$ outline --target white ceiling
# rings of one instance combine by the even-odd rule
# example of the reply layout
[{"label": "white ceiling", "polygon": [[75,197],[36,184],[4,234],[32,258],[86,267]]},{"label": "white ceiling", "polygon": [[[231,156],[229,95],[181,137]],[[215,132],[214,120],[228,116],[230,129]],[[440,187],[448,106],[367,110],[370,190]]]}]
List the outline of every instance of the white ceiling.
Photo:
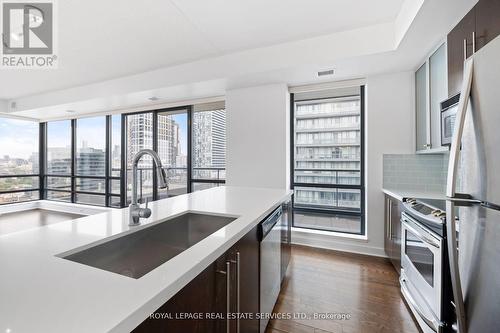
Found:
[{"label": "white ceiling", "polygon": [[58,2],[58,12],[59,68],[55,70],[21,71],[12,70],[0,72],[0,99],[10,99],[97,82],[154,69],[242,50],[307,38],[394,20],[400,9],[403,0],[208,0],[125,0],[117,1],[89,0],[83,1],[65,0]]},{"label": "white ceiling", "polygon": [[394,20],[399,13],[403,0],[284,0],[212,0],[208,1],[192,0],[171,0],[179,9],[207,38],[218,51],[231,52],[239,50],[264,46],[338,32]]},{"label": "white ceiling", "polygon": [[[227,89],[270,83],[302,84],[362,77],[414,69],[434,47],[444,40],[446,35],[477,0],[255,0],[251,1],[235,0],[185,0],[143,1],[139,7],[135,1],[121,1],[126,5],[116,8],[108,1],[101,4],[96,1],[76,2],[72,0],[59,1],[60,33],[60,69],[49,71],[0,71],[0,98],[8,99],[9,103],[0,104],[0,108],[13,115],[43,119],[53,119],[70,116],[65,110],[76,110],[72,117],[111,111],[120,112],[166,106],[189,100],[224,95]],[[318,79],[316,71],[335,67],[335,76]],[[92,28],[77,28],[85,25],[81,17],[91,17]],[[147,101],[150,96],[161,97],[157,102]],[[17,104],[16,110],[9,107],[14,100]],[[70,11],[80,13],[74,17],[66,13]],[[98,14],[92,13],[99,8]]]}]

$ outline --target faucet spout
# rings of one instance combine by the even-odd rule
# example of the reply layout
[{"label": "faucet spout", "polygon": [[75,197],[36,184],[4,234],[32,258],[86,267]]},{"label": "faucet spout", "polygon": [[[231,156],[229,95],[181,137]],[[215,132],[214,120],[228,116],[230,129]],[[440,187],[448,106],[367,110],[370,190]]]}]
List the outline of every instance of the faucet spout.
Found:
[{"label": "faucet spout", "polygon": [[151,215],[151,211],[146,204],[146,208],[140,208],[138,201],[138,195],[137,191],[138,183],[138,166],[139,162],[143,156],[147,155],[151,156],[155,165],[158,179],[158,186],[161,188],[168,188],[168,183],[167,176],[161,162],[161,160],[156,152],[150,149],[142,149],[135,155],[133,159],[132,182],[132,194],[131,203],[129,207],[129,226],[135,226],[140,224],[140,218],[146,218]]}]

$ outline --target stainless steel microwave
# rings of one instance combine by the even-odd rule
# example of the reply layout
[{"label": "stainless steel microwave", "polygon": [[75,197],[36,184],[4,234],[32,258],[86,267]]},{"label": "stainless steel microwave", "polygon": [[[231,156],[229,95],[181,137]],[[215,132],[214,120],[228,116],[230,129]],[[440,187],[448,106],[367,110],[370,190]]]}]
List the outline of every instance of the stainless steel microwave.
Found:
[{"label": "stainless steel microwave", "polygon": [[441,146],[447,146],[451,145],[454,130],[455,126],[455,121],[458,105],[460,94],[458,94],[442,102],[441,103]]}]

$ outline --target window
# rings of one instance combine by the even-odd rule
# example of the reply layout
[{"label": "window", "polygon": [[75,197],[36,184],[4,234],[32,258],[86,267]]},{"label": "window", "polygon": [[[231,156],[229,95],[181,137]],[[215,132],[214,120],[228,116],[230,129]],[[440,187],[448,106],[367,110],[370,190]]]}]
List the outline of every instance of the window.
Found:
[{"label": "window", "polygon": [[[93,118],[84,118],[75,120],[76,128],[76,157],[75,183],[75,202],[96,205],[105,205],[106,181],[106,117],[95,117]],[[103,195],[94,195],[96,193]]]},{"label": "window", "polygon": [[66,120],[62,121],[57,121],[46,123],[46,158],[45,193],[44,195],[47,199],[65,201],[71,201],[72,181],[72,129],[71,120]]},{"label": "window", "polygon": [[71,175],[72,161],[71,154],[72,156],[72,151],[71,144],[72,146],[71,135],[72,137],[71,121],[67,120],[63,121],[48,122],[47,126],[47,149],[46,153],[47,159],[47,175]]},{"label": "window", "polygon": [[195,105],[194,108],[192,122],[192,178],[194,191],[213,187],[218,185],[224,183],[225,177],[226,149],[226,115],[224,102]]},{"label": "window", "polygon": [[110,157],[110,175],[109,184],[110,198],[109,205],[113,207],[122,207],[122,191],[121,187],[122,179],[122,165],[121,167],[122,159],[122,115],[113,115],[111,118],[111,133],[110,135],[111,141],[109,159]]},{"label": "window", "polygon": [[33,200],[39,199],[39,124],[34,122],[14,119],[0,118],[0,204]]},{"label": "window", "polygon": [[76,134],[77,145],[76,158],[76,176],[105,176],[106,135],[106,117],[98,117],[96,118],[85,118],[76,120],[77,127]]},{"label": "window", "polygon": [[[152,159],[146,155],[139,163],[139,194],[141,202],[146,198],[157,199],[218,186],[225,183],[226,131],[225,106],[223,102],[173,108],[127,115],[117,115],[45,122],[41,124],[24,120],[0,119],[0,204],[28,200],[45,199],[69,202],[122,207],[130,200],[132,159],[139,150],[147,148],[158,152],[168,176],[169,191],[156,188],[156,176],[152,171]],[[39,146],[43,148],[39,155]]]},{"label": "window", "polygon": [[[131,200],[133,158],[140,149],[152,149],[158,153],[168,177],[169,189],[158,189],[156,175],[153,171],[153,162],[149,156],[144,156],[138,164],[138,193],[139,201],[143,203],[146,199],[155,200],[218,186],[225,182],[226,124],[224,102],[178,107],[134,114],[125,115],[126,130],[127,174],[127,201]],[[119,183],[112,183],[111,189],[119,190]]]},{"label": "window", "polygon": [[[115,171],[111,168],[116,168],[116,159],[121,162],[121,116],[104,116],[52,122],[43,124],[46,140],[45,144],[46,164],[46,171],[43,177],[44,181],[44,198],[48,199],[102,206],[122,206],[121,189],[121,168]],[[115,151],[111,150],[113,143]]]},{"label": "window", "polygon": [[187,147],[188,137],[187,139],[188,127],[187,123],[188,115],[188,110],[184,108],[179,110],[174,110],[158,113],[157,118],[157,151],[162,162],[163,166],[167,173],[169,189],[158,189],[159,194],[159,198],[169,197],[187,193],[188,189],[187,178]]},{"label": "window", "polygon": [[[127,162],[127,200],[129,203],[131,199],[132,183],[132,176],[133,158],[141,149],[153,149],[153,113],[151,112],[129,115],[126,116]],[[138,191],[140,202],[142,202],[146,199],[153,200],[153,186],[152,159],[148,156],[144,156],[140,161],[138,165]]]},{"label": "window", "polygon": [[294,227],[360,234],[364,234],[364,204],[363,195],[364,191],[363,158],[363,101],[364,87],[292,94],[292,131],[293,135],[292,150],[293,161],[292,184],[294,191]]}]

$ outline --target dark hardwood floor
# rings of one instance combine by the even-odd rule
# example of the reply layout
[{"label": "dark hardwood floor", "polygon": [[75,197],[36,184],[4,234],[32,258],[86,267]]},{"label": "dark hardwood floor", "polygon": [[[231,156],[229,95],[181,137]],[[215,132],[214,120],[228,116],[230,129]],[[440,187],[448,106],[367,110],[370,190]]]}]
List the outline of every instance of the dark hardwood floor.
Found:
[{"label": "dark hardwood floor", "polygon": [[419,330],[400,295],[397,273],[387,259],[345,253],[299,246],[292,246],[292,257],[279,299],[274,309],[274,313],[304,313],[310,315],[316,313],[333,313],[350,315],[350,319],[311,319],[307,318],[287,319],[273,319],[268,326],[267,333],[281,333],[285,332],[296,333],[360,333],[399,332],[418,333]]}]

